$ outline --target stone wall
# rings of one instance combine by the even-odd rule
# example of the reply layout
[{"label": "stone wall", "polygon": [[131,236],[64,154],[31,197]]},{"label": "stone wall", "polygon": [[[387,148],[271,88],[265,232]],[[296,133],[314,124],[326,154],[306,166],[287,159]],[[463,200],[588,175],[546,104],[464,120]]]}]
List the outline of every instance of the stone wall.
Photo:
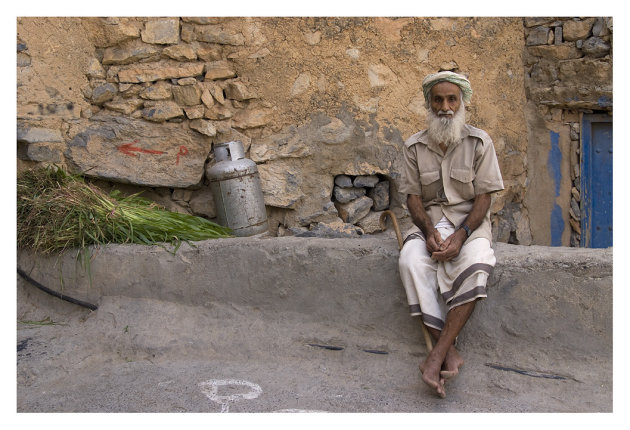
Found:
[{"label": "stone wall", "polygon": [[[507,190],[496,194],[491,208],[494,240],[522,244],[545,243],[529,224],[533,206],[525,205],[532,173],[532,131],[547,126],[540,116],[531,115],[531,106],[555,109],[544,92],[531,84],[534,64],[554,63],[546,51],[532,52],[534,35],[554,20],[536,22],[515,18],[101,18],[18,18],[17,94],[18,170],[40,164],[55,163],[93,178],[104,188],[116,187],[130,193],[138,191],[173,210],[214,218],[214,207],[203,168],[213,161],[213,144],[241,139],[248,157],[258,164],[272,234],[353,235],[378,231],[366,220],[349,223],[334,194],[336,177],[374,177],[389,187],[389,207],[406,221],[405,197],[398,192],[402,142],[424,126],[425,108],[420,84],[425,75],[443,69],[467,74],[475,93],[466,113],[470,123],[487,131],[494,141]],[[572,72],[568,66],[563,71],[569,83]],[[377,210],[373,206],[367,214],[374,219]],[[535,54],[543,58],[532,63]],[[584,108],[574,102],[572,109]]]},{"label": "stone wall", "polygon": [[[526,52],[524,57],[526,90],[528,102],[525,109],[528,126],[528,166],[529,188],[525,201],[528,210],[534,243],[548,245],[580,246],[580,163],[582,115],[592,113],[607,113],[612,115],[612,18],[550,18],[525,18]],[[557,209],[557,219],[553,220],[554,209]]]}]

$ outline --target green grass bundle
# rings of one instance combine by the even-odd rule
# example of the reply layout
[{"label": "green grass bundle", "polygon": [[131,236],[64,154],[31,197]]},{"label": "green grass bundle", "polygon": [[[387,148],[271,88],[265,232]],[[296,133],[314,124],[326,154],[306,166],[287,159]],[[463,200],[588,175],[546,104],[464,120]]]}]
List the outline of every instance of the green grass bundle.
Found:
[{"label": "green grass bundle", "polygon": [[17,192],[17,232],[18,248],[29,248],[45,254],[49,254],[77,247],[83,249],[90,245],[114,243],[134,243],[147,245],[169,243],[178,248],[182,241],[196,241],[208,239],[230,237],[230,230],[204,218],[168,211],[154,203],[137,195],[124,197],[116,190],[108,194],[78,176],[69,174],[59,168],[28,170],[18,175]]}]

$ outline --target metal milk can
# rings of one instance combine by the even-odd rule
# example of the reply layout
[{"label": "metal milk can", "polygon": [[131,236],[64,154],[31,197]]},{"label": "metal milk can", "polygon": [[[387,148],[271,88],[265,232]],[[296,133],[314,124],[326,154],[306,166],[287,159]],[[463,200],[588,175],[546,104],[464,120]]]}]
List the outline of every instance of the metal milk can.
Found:
[{"label": "metal milk can", "polygon": [[231,229],[236,236],[250,236],[262,233],[268,230],[267,216],[258,171],[255,162],[245,158],[242,142],[238,141],[234,141],[216,145],[214,149],[216,164],[206,169],[206,175],[210,181],[210,187],[215,203],[218,223]]}]

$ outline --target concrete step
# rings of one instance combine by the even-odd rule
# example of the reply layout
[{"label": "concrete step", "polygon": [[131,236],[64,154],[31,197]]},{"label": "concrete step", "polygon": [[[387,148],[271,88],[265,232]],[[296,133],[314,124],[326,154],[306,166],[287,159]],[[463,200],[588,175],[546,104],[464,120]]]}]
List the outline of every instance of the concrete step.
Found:
[{"label": "concrete step", "polygon": [[[183,245],[174,255],[160,247],[108,246],[94,251],[90,279],[71,254],[60,259],[18,254],[18,265],[37,280],[58,291],[63,278],[63,293],[99,305],[94,313],[47,296],[20,280],[19,318],[42,318],[55,312],[67,326],[18,326],[18,338],[32,354],[18,359],[18,405],[25,411],[177,411],[213,411],[270,412],[282,410],[321,410],[332,412],[492,411],[497,412],[612,411],[612,251],[496,245],[497,266],[489,282],[489,298],[480,302],[457,343],[467,361],[459,377],[449,383],[447,399],[437,399],[420,380],[417,366],[426,356],[418,321],[408,315],[406,301],[397,270],[398,249],[395,240],[379,238],[346,239],[242,238],[202,242],[193,246]],[[232,384],[230,390],[261,389],[266,395],[244,401],[211,399],[203,392],[226,390],[225,381],[242,381],[240,388]],[[40,394],[46,386],[64,387],[57,402]],[[126,403],[98,401],[116,391],[125,393]],[[77,374],[92,382],[89,394],[85,385],[71,385]],[[74,347],[51,339],[72,338]],[[49,351],[45,361],[36,359],[43,350]],[[162,392],[171,383],[173,392]]]}]

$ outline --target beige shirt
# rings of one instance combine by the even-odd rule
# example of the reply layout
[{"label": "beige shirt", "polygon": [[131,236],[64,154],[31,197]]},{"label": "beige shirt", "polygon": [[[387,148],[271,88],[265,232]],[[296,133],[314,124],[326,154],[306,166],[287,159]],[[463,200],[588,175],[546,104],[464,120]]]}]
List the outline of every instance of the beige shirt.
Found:
[{"label": "beige shirt", "polygon": [[[459,143],[449,145],[445,155],[437,143],[431,141],[426,130],[421,131],[413,135],[405,142],[403,150],[403,169],[400,189],[400,193],[417,195],[422,198],[424,208],[434,225],[444,216],[457,227],[463,223],[472,207],[476,195],[495,192],[504,189],[501,173],[493,144],[489,135],[482,130],[465,124],[464,137]],[[488,211],[481,225],[472,234],[468,241],[482,236],[492,242],[491,222]],[[419,231],[415,225],[406,235]]]}]

